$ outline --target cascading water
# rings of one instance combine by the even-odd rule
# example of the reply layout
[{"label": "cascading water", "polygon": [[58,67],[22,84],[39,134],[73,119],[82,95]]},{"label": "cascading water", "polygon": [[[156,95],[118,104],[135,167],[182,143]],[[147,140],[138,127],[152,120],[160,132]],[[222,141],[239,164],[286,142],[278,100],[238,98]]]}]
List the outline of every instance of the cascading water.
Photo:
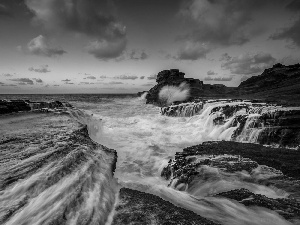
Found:
[{"label": "cascading water", "polygon": [[[249,208],[239,203],[222,198],[211,197],[208,193],[218,193],[215,188],[226,183],[227,190],[239,187],[246,187],[262,191],[270,195],[276,195],[276,191],[255,184],[251,185],[243,179],[246,175],[229,175],[208,167],[203,168],[209,176],[213,174],[224,177],[217,182],[202,181],[193,187],[194,191],[190,191],[187,187],[182,191],[175,190],[172,186],[168,187],[168,182],[160,177],[162,169],[174,155],[185,147],[211,140],[231,140],[235,134],[237,140],[251,142],[257,140],[258,132],[262,127],[257,126],[260,115],[247,115],[252,106],[251,102],[243,102],[213,101],[197,107],[202,107],[201,111],[194,110],[194,105],[191,111],[188,105],[181,105],[177,114],[179,117],[172,117],[162,116],[157,113],[157,107],[149,105],[145,107],[142,97],[124,102],[117,100],[114,104],[121,104],[123,108],[122,115],[130,115],[125,112],[131,112],[131,116],[119,117],[117,112],[113,110],[105,115],[99,113],[102,109],[89,109],[89,115],[80,113],[76,114],[77,119],[87,124],[90,136],[93,140],[106,146],[117,150],[118,158],[115,176],[121,185],[157,195],[184,208],[194,211],[198,214],[223,224],[258,224],[276,224],[280,225],[291,224],[272,211],[260,208]],[[186,114],[191,117],[180,117]],[[193,111],[195,114],[184,113]],[[244,136],[250,135],[248,139]]]}]

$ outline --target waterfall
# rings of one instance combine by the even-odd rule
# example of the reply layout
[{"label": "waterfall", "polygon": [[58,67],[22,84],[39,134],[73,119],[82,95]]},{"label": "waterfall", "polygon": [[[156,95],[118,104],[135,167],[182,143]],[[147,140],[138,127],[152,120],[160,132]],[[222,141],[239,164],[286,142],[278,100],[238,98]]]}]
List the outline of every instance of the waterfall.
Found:
[{"label": "waterfall", "polygon": [[[165,116],[174,117],[191,117],[192,124],[198,126],[203,131],[202,136],[207,136],[207,140],[222,140],[242,142],[284,146],[289,147],[295,147],[299,146],[297,135],[300,134],[299,117],[300,111],[300,107],[285,107],[274,105],[269,105],[265,103],[252,103],[251,101],[219,100],[211,100],[213,101],[184,103],[161,108],[161,114]],[[295,140],[292,144],[290,140]]]},{"label": "waterfall", "polygon": [[168,107],[162,107],[161,110],[161,114],[163,115],[177,117],[189,117],[193,116],[197,114],[202,110],[203,106],[203,102],[194,103],[194,102],[192,103],[184,103],[177,105],[172,105]]}]

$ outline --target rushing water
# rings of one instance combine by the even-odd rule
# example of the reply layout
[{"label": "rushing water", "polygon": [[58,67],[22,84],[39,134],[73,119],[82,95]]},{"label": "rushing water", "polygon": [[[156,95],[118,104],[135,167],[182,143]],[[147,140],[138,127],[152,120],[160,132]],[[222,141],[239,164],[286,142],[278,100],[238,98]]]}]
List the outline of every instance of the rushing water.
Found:
[{"label": "rushing water", "polygon": [[[192,117],[171,117],[161,116],[157,107],[145,104],[144,98],[134,98],[130,99],[116,99],[112,102],[95,105],[91,107],[87,104],[78,103],[77,108],[88,108],[85,112],[91,116],[85,116],[85,121],[89,126],[90,137],[95,141],[117,150],[118,154],[118,161],[115,176],[122,185],[143,191],[147,191],[208,218],[215,220],[223,224],[290,224],[272,211],[260,208],[248,208],[236,202],[220,198],[207,197],[208,195],[243,187],[255,192],[274,198],[284,197],[288,195],[282,191],[247,182],[248,174],[222,174],[218,169],[206,168],[212,179],[199,182],[191,188],[184,191],[179,191],[171,187],[167,187],[167,182],[160,177],[161,170],[174,155],[183,148],[209,140],[230,140],[233,133],[236,128],[231,126],[234,117],[228,119],[226,123],[218,126],[214,125],[214,119],[218,117],[218,113],[211,113],[214,108],[224,103],[207,103],[199,114]],[[252,114],[247,120],[245,128],[240,137],[240,141],[255,142],[260,129],[253,130],[251,124],[257,114]],[[241,102],[233,102],[228,105],[237,105]],[[213,177],[223,177],[217,180]],[[83,119],[82,115],[76,118]],[[259,170],[256,175],[261,174]]]},{"label": "rushing water", "polygon": [[[152,105],[146,105],[144,98],[117,96],[95,96],[91,98],[79,96],[66,99],[78,109],[70,112],[72,116],[80,122],[88,125],[89,135],[94,141],[116,150],[118,155],[117,167],[114,175],[121,185],[152,193],[205,217],[221,223],[230,225],[237,224],[261,225],[274,224],[282,225],[291,223],[286,221],[276,213],[266,209],[256,207],[248,208],[237,202],[221,198],[210,197],[210,195],[225,191],[244,187],[256,193],[260,193],[272,198],[286,197],[287,193],[282,191],[247,182],[250,174],[226,174],[214,168],[207,167],[203,169],[203,173],[209,174],[212,178],[205,182],[201,180],[193,186],[180,191],[172,186],[168,187],[169,182],[161,178],[160,174],[163,168],[174,155],[185,147],[211,140],[231,140],[231,137],[237,126],[232,126],[234,117],[228,118],[224,124],[216,125],[213,120],[219,116],[218,112],[212,113],[213,109],[225,103],[215,102],[205,104],[203,109],[198,114],[191,117],[173,117],[161,116],[159,108]],[[255,111],[247,120],[245,128],[237,140],[247,142],[255,142],[261,129],[250,126],[257,115]],[[59,190],[49,189],[45,194],[50,198],[60,198],[52,193],[63,193]],[[82,168],[73,176],[81,176],[89,170],[89,162]],[[28,208],[23,214],[33,213],[40,208]],[[259,170],[254,175],[273,176]],[[99,182],[100,177],[90,177],[89,182]],[[24,217],[20,216],[8,224],[16,224]],[[10,202],[11,192],[5,192],[5,199]],[[29,179],[34,179],[44,172],[40,170]],[[59,197],[68,198],[68,190],[65,186],[65,193]],[[42,201],[43,196],[36,193],[36,201]],[[51,166],[46,168],[48,176],[52,176]],[[72,186],[72,182],[79,179],[74,179],[69,182],[62,180],[67,185]],[[37,206],[42,207],[47,211],[49,206],[43,206],[42,202]],[[96,192],[99,187],[95,186],[92,195],[97,195]],[[226,103],[233,106],[241,103],[240,102]],[[17,188],[25,188],[27,180],[23,185]],[[243,113],[243,109],[235,114]],[[17,193],[18,189],[11,190]],[[88,155],[87,162],[91,160]],[[13,196],[17,199],[18,195]],[[97,165],[97,161],[93,166]]]}]

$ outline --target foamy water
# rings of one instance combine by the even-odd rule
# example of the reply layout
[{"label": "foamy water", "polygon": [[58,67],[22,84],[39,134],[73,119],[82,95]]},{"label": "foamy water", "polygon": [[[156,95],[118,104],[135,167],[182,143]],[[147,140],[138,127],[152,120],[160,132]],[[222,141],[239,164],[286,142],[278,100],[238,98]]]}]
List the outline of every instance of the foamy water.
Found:
[{"label": "foamy water", "polygon": [[[204,167],[202,173],[209,173],[212,179],[204,181],[200,180],[192,187],[186,187],[184,191],[178,191],[173,186],[167,187],[168,183],[160,177],[161,170],[174,155],[185,147],[211,140],[230,140],[236,127],[231,126],[234,117],[230,118],[222,125],[215,125],[213,121],[219,116],[218,112],[211,113],[212,109],[225,103],[217,102],[206,104],[200,114],[189,118],[181,117],[171,117],[161,116],[157,107],[145,104],[144,98],[132,98],[130,99],[116,99],[112,102],[99,104],[76,103],[78,108],[85,108],[85,112],[73,112],[75,118],[87,124],[90,136],[93,140],[118,151],[118,160],[115,175],[119,183],[125,186],[152,193],[205,217],[223,224],[276,224],[281,225],[290,224],[275,212],[262,208],[246,207],[239,203],[221,198],[210,197],[211,194],[215,194],[225,191],[241,188],[247,188],[255,193],[262,194],[272,198],[278,198],[287,197],[287,193],[270,187],[266,187],[253,182],[247,182],[252,175],[245,173],[225,174],[216,168]],[[239,140],[245,142],[255,142],[261,129],[252,129],[251,125],[257,114],[253,114],[248,118],[243,132]],[[262,170],[257,170],[254,175],[262,179],[275,175]],[[227,105],[237,105],[242,103],[240,102],[227,103]]]}]

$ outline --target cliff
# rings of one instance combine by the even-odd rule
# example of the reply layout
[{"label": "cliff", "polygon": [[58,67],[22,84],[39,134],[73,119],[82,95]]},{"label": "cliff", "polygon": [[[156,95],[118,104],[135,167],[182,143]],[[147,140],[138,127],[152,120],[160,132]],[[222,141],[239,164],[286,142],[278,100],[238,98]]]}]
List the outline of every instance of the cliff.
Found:
[{"label": "cliff", "polygon": [[164,70],[158,73],[156,81],[158,83],[148,91],[147,99],[147,103],[149,103],[161,105],[158,98],[159,92],[164,85],[171,85],[178,86],[183,82],[187,83],[190,88],[190,97],[186,101],[192,101],[196,99],[231,98],[254,99],[262,101],[278,103],[284,105],[300,105],[300,64],[286,66],[278,63],[271,68],[267,69],[260,75],[252,77],[243,82],[237,87],[226,87],[225,85],[217,84],[212,85],[210,84],[203,84],[203,82],[198,79],[189,78],[185,78],[185,74],[176,69]]},{"label": "cliff", "polygon": [[268,101],[273,101],[280,104],[291,105],[300,105],[300,64],[298,64],[287,66],[278,63],[271,68],[265,70],[262,74],[258,76],[254,76],[241,83],[238,87],[238,95],[243,98],[255,98],[262,99]]}]

